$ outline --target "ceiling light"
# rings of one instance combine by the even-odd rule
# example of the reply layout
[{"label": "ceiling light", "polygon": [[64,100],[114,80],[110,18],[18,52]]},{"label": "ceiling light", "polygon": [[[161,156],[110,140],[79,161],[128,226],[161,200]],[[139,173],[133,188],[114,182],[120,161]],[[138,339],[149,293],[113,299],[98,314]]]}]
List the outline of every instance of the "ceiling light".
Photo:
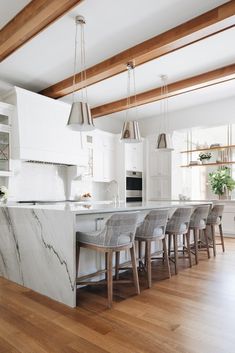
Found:
[{"label": "ceiling light", "polygon": [[157,150],[168,151],[173,151],[171,135],[166,131],[169,131],[168,112],[168,95],[167,76],[162,74],[161,79],[162,83],[161,90],[161,98],[162,96],[161,105],[161,113],[162,117],[160,123],[160,134],[158,135],[157,144]]},{"label": "ceiling light", "polygon": [[[71,129],[77,131],[87,131],[92,130],[95,128],[91,114],[90,108],[87,102],[86,74],[85,55],[85,43],[84,30],[85,20],[83,16],[77,16],[75,19],[76,26],[75,41],[74,64],[73,87],[73,102],[71,108],[70,114],[67,125]],[[81,74],[81,82],[85,82],[85,86],[81,90],[81,101],[76,101],[75,98],[76,81],[77,63],[78,26],[80,27],[80,52]]]},{"label": "ceiling light", "polygon": [[136,94],[135,73],[135,67],[133,62],[129,62],[127,65],[128,74],[127,77],[127,101],[126,118],[125,122],[124,122],[121,134],[121,140],[126,143],[140,143],[142,140],[140,134],[139,128],[138,121],[134,120],[130,120],[129,117],[131,105],[131,73],[132,75],[133,86],[134,96],[135,118],[137,118],[137,107]]}]

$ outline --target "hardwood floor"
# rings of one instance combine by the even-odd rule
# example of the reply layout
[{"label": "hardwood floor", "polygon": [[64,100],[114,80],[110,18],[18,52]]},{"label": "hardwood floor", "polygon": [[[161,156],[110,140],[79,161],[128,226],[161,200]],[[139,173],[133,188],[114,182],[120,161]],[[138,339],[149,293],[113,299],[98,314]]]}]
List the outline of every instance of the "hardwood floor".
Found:
[{"label": "hardwood floor", "polygon": [[113,310],[106,309],[106,298],[103,286],[80,290],[78,296],[79,307],[71,309],[4,279],[0,277],[0,353],[51,353],[55,352],[72,353],[188,353],[235,353],[235,239],[226,239],[226,253],[218,249],[216,258],[207,259],[206,253],[200,254],[199,264],[189,269],[186,260],[180,261],[180,273],[168,280],[166,271],[162,269],[162,264],[154,265],[153,288],[144,290],[147,284],[144,278],[141,274],[141,295],[134,296],[135,288],[130,285],[116,285],[114,292],[115,296]]}]

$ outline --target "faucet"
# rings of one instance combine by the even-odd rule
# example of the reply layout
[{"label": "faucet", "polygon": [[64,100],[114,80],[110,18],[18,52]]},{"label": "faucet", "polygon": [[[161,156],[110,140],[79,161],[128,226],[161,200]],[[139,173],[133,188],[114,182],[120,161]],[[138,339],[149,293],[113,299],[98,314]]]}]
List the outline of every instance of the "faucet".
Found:
[{"label": "faucet", "polygon": [[119,190],[119,186],[118,182],[114,179],[109,182],[109,185],[106,191],[109,192],[113,189],[114,191],[114,195],[113,199],[115,204],[119,204],[120,202]]}]

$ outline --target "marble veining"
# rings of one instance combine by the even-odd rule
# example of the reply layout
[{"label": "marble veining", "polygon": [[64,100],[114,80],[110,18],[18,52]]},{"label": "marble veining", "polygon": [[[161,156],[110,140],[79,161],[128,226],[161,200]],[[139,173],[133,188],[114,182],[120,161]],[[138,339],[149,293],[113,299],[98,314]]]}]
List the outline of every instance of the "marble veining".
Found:
[{"label": "marble veining", "polygon": [[34,217],[38,223],[40,227],[41,231],[41,239],[43,244],[45,248],[50,250],[57,258],[60,264],[60,265],[65,266],[66,271],[68,276],[72,291],[76,290],[75,289],[75,281],[72,280],[67,263],[64,259],[62,259],[58,252],[54,247],[54,246],[46,242],[43,235],[43,226],[39,218],[35,212],[35,211],[32,210],[32,213]]},{"label": "marble veining", "polygon": [[[2,213],[5,218],[6,224],[8,228],[11,239],[13,240],[12,245],[14,246],[15,252],[15,257],[16,261],[17,261],[20,280],[20,284],[24,285],[24,278],[21,266],[21,257],[19,244],[13,222],[12,222],[10,213],[8,208],[2,208]],[[9,269],[7,266],[7,259],[4,260],[6,274],[7,272],[7,268]],[[3,258],[3,254],[1,257]]]},{"label": "marble veining", "polygon": [[76,306],[75,257],[75,238],[74,215],[70,213],[60,211],[1,207],[0,210],[0,274],[5,277],[13,281],[72,307]]}]

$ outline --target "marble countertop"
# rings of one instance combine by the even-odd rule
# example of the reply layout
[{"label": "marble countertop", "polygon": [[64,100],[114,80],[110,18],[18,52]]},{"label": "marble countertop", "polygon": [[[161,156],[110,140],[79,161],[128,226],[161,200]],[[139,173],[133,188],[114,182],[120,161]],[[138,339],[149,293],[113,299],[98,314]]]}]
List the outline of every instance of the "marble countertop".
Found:
[{"label": "marble countertop", "polygon": [[121,202],[117,204],[110,202],[60,202],[45,204],[20,204],[15,202],[3,203],[0,206],[3,207],[25,209],[36,209],[45,210],[62,211],[71,212],[77,214],[107,213],[129,211],[141,210],[145,210],[157,208],[170,208],[188,206],[194,206],[202,204],[207,204],[212,202],[206,201],[201,202],[197,201],[150,201],[148,202],[143,202],[129,203]]}]

